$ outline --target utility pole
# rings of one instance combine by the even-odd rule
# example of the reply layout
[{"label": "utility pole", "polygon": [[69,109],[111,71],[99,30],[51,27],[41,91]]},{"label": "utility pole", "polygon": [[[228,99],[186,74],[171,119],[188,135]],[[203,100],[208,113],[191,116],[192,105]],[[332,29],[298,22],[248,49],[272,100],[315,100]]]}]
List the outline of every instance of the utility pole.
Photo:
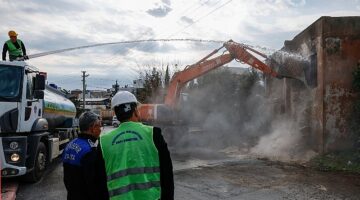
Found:
[{"label": "utility pole", "polygon": [[119,88],[118,81],[116,79],[115,90],[115,94],[118,92]]},{"label": "utility pole", "polygon": [[85,103],[86,105],[85,100],[86,86],[86,77],[90,76],[88,75],[90,74],[86,74],[86,71],[81,71],[82,73],[83,90],[83,109],[85,112]]},{"label": "utility pole", "polygon": [[117,79],[115,85],[113,85],[114,91],[113,95],[115,95],[119,90],[119,85]]}]

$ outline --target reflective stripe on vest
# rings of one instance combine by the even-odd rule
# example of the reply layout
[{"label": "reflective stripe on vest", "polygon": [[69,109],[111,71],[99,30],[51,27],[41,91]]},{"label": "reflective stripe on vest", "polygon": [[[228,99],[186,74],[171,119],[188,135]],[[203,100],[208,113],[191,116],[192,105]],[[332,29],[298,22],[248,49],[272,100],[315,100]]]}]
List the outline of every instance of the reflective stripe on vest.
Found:
[{"label": "reflective stripe on vest", "polygon": [[8,49],[9,55],[14,56],[22,56],[23,52],[22,51],[22,41],[18,39],[17,40],[16,42],[19,44],[19,48],[16,48],[16,47],[12,42],[11,40],[8,40],[6,43],[8,47]]},{"label": "reflective stripe on vest", "polygon": [[119,171],[112,174],[108,176],[107,175],[107,180],[110,181],[124,176],[137,174],[152,173],[156,173],[160,172],[160,168],[158,167],[144,167],[140,168],[133,168],[122,170]]},{"label": "reflective stripe on vest", "polygon": [[[134,190],[142,190],[149,189],[155,187],[160,187],[160,181],[151,181],[153,182],[141,183],[129,184],[129,185],[112,190],[109,191],[109,194],[110,198],[116,196],[124,194]],[[137,199],[139,198],[135,198],[133,199]],[[145,198],[147,199],[146,195]],[[157,198],[158,199],[161,197]]]},{"label": "reflective stripe on vest", "polygon": [[107,178],[107,183],[110,199],[147,200],[155,200],[160,199],[160,177],[159,158],[157,149],[153,141],[153,127],[134,122],[124,122],[116,129],[101,136],[100,140],[102,152],[105,163]]}]

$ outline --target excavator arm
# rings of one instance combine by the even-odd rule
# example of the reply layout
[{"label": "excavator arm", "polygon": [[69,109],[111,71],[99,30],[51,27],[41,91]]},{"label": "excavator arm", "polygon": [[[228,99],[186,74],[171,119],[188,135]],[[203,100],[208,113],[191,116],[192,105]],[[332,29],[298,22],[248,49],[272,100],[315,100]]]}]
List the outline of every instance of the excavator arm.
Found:
[{"label": "excavator arm", "polygon": [[[187,66],[183,71],[175,73],[170,82],[165,99],[165,104],[171,107],[171,108],[175,108],[177,104],[181,90],[188,82],[213,70],[230,62],[234,59],[247,64],[267,74],[270,74],[271,76],[280,78],[280,76],[267,65],[261,61],[259,59],[249,52],[250,51],[257,54],[262,57],[266,58],[267,56],[247,46],[234,42],[230,40],[230,41],[224,43],[224,45],[218,49],[215,50],[211,53],[196,63],[190,66]],[[228,53],[218,56],[214,58],[208,59],[215,54],[224,47],[227,49]]]},{"label": "excavator arm", "polygon": [[[230,41],[224,43],[223,46],[215,50],[193,65],[188,66],[182,71],[175,73],[170,82],[165,98],[165,104],[142,104],[139,108],[140,120],[144,122],[155,123],[174,123],[174,112],[173,112],[178,104],[178,100],[182,89],[188,82],[232,61],[234,59],[243,63],[245,63],[261,71],[274,77],[281,78],[281,77],[267,65],[258,59],[253,53],[264,58],[268,58],[265,55],[247,46],[234,42],[230,40]],[[228,52],[222,55],[212,58],[211,57],[220,51],[224,47]]]},{"label": "excavator arm", "polygon": [[239,61],[247,64],[261,71],[266,74],[268,74],[274,77],[281,78],[282,78],[280,75],[267,65],[252,54],[248,51],[251,51],[255,53],[264,58],[267,58],[267,56],[247,46],[242,45],[234,42],[233,41],[229,41],[224,44],[225,48],[229,51],[233,58]]},{"label": "excavator arm", "polygon": [[177,101],[179,97],[181,90],[189,81],[193,80],[198,77],[209,72],[210,71],[222,66],[227,63],[231,62],[233,59],[231,55],[229,54],[225,54],[214,58],[210,60],[205,60],[202,62],[188,67],[182,71],[180,72],[175,73],[169,85],[169,86],[166,97],[165,98],[165,104],[173,108],[177,105]]}]

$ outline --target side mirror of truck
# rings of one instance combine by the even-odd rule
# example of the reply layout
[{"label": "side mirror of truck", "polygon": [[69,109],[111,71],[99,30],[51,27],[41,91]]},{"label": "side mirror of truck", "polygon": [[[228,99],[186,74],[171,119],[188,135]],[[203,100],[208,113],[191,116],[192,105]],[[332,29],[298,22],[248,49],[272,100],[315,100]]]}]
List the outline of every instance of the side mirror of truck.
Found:
[{"label": "side mirror of truck", "polygon": [[37,99],[44,99],[44,90],[35,90],[34,93],[34,98]]},{"label": "side mirror of truck", "polygon": [[46,79],[45,75],[41,74],[37,74],[35,78],[34,90],[36,91],[37,90],[45,90],[45,79]]}]

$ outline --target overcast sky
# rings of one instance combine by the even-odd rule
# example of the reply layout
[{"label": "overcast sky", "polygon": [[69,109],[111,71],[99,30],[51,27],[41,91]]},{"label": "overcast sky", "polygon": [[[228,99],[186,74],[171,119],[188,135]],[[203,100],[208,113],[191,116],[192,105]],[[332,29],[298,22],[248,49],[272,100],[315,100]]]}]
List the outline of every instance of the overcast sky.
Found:
[{"label": "overcast sky", "polygon": [[[360,0],[217,0],[105,0],[78,1],[70,0],[0,0],[0,39],[5,42],[8,38],[7,32],[14,29],[27,47],[28,55],[53,50],[97,43],[143,39],[166,38],[191,38],[221,40],[225,41],[231,39],[238,42],[262,46],[272,49],[282,48],[284,40],[289,40],[322,16],[360,16]],[[68,89],[81,88],[80,74],[82,70],[86,70],[90,75],[88,79],[88,89],[109,88],[117,79],[121,85],[131,84],[133,79],[137,78],[139,66],[169,64],[183,66],[194,63],[219,46],[220,44],[180,42],[163,43],[159,42],[128,45],[116,45],[79,50],[37,58],[27,61],[48,73],[48,80]],[[240,66],[234,61],[230,66]]]}]

